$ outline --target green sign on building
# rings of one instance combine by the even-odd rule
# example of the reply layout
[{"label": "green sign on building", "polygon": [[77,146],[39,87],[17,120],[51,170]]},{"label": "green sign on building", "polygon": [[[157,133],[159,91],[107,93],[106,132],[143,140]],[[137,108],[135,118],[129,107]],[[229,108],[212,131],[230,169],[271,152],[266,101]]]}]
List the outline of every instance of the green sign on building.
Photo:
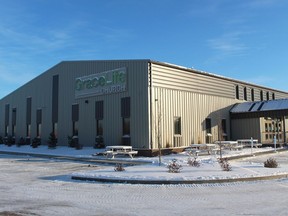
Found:
[{"label": "green sign on building", "polygon": [[121,68],[113,70],[87,76],[76,78],[75,83],[75,98],[79,98],[93,96],[102,95],[121,92],[126,91],[127,85],[127,77],[126,68]]}]

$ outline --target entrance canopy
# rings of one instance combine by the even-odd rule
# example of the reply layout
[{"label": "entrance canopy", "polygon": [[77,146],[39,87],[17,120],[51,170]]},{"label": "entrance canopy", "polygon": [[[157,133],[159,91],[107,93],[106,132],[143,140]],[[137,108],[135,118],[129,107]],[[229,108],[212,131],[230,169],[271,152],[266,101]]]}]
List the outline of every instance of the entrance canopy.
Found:
[{"label": "entrance canopy", "polygon": [[251,118],[268,117],[275,117],[275,118],[288,115],[288,98],[286,99],[282,99],[265,101],[251,102],[247,102],[236,104],[232,107],[230,111],[230,115],[231,119]]}]

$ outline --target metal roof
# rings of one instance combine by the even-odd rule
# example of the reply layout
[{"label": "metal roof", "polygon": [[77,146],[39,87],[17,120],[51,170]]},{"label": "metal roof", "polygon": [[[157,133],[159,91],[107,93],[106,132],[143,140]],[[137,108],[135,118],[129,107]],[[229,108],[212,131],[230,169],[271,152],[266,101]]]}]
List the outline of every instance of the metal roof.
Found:
[{"label": "metal roof", "polygon": [[238,104],[237,104],[229,111],[232,113],[237,113],[254,112],[269,111],[284,110],[288,110],[288,98],[286,99],[282,99],[265,101],[251,102],[246,102]]}]

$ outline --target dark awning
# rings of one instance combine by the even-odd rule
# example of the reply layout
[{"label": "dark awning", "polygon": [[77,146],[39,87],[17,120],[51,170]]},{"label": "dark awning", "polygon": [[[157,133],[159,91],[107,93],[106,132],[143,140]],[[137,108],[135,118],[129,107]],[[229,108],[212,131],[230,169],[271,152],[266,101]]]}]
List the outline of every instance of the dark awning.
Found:
[{"label": "dark awning", "polygon": [[231,119],[248,118],[270,117],[275,117],[275,118],[284,116],[288,115],[288,99],[279,99],[277,100],[263,101],[251,102],[247,102],[236,104],[231,108],[230,113]]}]

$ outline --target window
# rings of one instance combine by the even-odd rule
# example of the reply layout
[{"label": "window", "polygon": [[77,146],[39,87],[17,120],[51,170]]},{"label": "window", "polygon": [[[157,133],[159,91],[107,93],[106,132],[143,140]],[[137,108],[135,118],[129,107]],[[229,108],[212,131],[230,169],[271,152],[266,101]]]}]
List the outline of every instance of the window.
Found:
[{"label": "window", "polygon": [[95,111],[96,127],[96,135],[99,136],[103,136],[103,126],[104,110],[104,101],[96,101],[95,104]]},{"label": "window", "polygon": [[96,131],[97,136],[103,136],[103,120],[97,120],[96,123],[97,124],[96,127],[97,128]]},{"label": "window", "polygon": [[282,130],[281,123],[278,124],[277,132],[281,132]]},{"label": "window", "polygon": [[30,97],[26,99],[26,136],[29,137],[31,136],[31,118],[32,102],[32,98]]},{"label": "window", "polygon": [[55,75],[53,76],[52,85],[52,123],[55,124],[58,122],[58,112],[59,96],[59,75]]},{"label": "window", "polygon": [[13,108],[12,111],[12,135],[14,138],[16,131],[16,108]]},{"label": "window", "polygon": [[254,98],[254,89],[251,89],[251,101],[252,101],[256,100]]},{"label": "window", "polygon": [[78,127],[79,129],[78,125],[78,121],[74,121],[72,125],[72,132],[73,136],[78,136]]},{"label": "window", "polygon": [[31,136],[31,124],[27,124],[26,127],[26,136],[29,137]]},{"label": "window", "polygon": [[130,118],[123,118],[123,136],[127,135],[130,136]]},{"label": "window", "polygon": [[7,137],[9,133],[9,125],[6,125],[5,130],[5,137]]},{"label": "window", "polygon": [[211,119],[210,118],[206,118],[205,121],[206,132],[207,134],[211,134]]},{"label": "window", "polygon": [[263,92],[264,91],[260,90],[260,100],[263,101]]},{"label": "window", "polygon": [[227,140],[227,132],[226,119],[222,119],[221,123],[222,135],[223,140]]},{"label": "window", "polygon": [[104,117],[104,101],[96,101],[95,104],[95,118],[98,120],[102,120]]},{"label": "window", "polygon": [[275,127],[275,123],[273,122],[272,121],[271,131],[274,132],[275,132],[277,125]]},{"label": "window", "polygon": [[227,119],[222,119],[221,124],[222,129],[222,133],[225,134],[227,133],[226,120]]},{"label": "window", "polygon": [[[130,97],[124,97],[126,98],[121,98],[121,115],[123,124],[122,126],[123,132],[123,136],[127,135],[130,136]],[[126,142],[127,141],[123,142],[126,143]]]},{"label": "window", "polygon": [[269,124],[265,123],[265,132],[268,132],[268,125]]},{"label": "window", "polygon": [[8,136],[9,130],[9,116],[10,106],[11,105],[7,104],[5,106],[5,136]]},{"label": "window", "polygon": [[42,131],[42,126],[40,122],[38,125],[37,123],[37,137],[41,137]]},{"label": "window", "polygon": [[41,137],[41,133],[42,129],[41,126],[42,128],[41,124],[42,126],[42,110],[40,109],[39,108],[36,112],[36,119],[37,129],[36,134],[37,132],[37,137]]},{"label": "window", "polygon": [[239,99],[239,87],[240,86],[236,85],[235,90],[236,95],[236,99]]},{"label": "window", "polygon": [[72,135],[74,136],[78,136],[78,129],[79,113],[79,104],[73,104],[72,107]]},{"label": "window", "polygon": [[174,135],[181,135],[181,117],[174,117]]},{"label": "window", "polygon": [[269,132],[272,132],[272,125],[273,124],[269,123]]},{"label": "window", "polygon": [[52,132],[55,136],[57,139],[58,133],[58,124],[57,123],[53,123],[52,128]]},{"label": "window", "polygon": [[248,88],[244,87],[243,92],[244,96],[244,100],[248,101],[247,100],[247,89]]},{"label": "window", "polygon": [[266,100],[269,100],[269,92],[266,92]]},{"label": "window", "polygon": [[275,100],[275,93],[272,93],[272,100]]},{"label": "window", "polygon": [[124,117],[130,117],[130,97],[124,97],[126,98],[121,98],[121,116]]}]

